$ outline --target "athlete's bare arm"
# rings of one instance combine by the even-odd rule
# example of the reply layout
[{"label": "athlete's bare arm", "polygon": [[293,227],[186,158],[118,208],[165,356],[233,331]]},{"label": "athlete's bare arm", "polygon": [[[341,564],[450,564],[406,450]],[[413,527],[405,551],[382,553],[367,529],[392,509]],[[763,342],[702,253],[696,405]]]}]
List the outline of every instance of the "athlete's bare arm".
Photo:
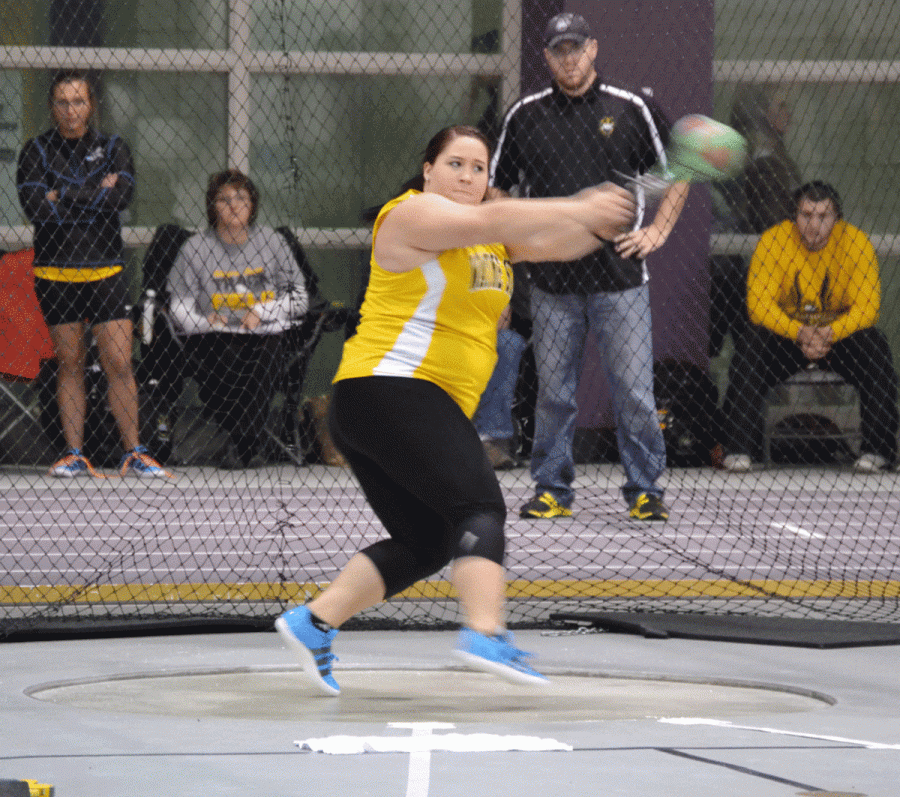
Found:
[{"label": "athlete's bare arm", "polygon": [[420,266],[442,252],[450,249],[481,244],[501,243],[506,246],[512,260],[550,260],[565,261],[579,258],[598,248],[604,239],[609,241],[632,223],[635,211],[634,196],[626,190],[610,184],[605,184],[566,198],[538,199],[506,199],[473,205],[459,203],[436,194],[425,193],[412,197],[393,208],[382,223],[374,246],[374,258],[379,265],[389,271],[404,272]]}]

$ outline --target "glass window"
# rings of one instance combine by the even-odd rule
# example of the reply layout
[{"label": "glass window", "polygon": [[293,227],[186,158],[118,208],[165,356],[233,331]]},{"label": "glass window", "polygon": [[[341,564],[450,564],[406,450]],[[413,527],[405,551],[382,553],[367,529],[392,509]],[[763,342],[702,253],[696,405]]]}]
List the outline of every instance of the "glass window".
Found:
[{"label": "glass window", "polygon": [[258,0],[252,4],[253,17],[250,45],[253,49],[299,51],[394,52],[406,53],[427,52],[472,53],[474,44],[476,52],[496,52],[497,38],[489,33],[500,29],[502,4],[499,0],[484,2],[477,0],[419,0],[415,2],[384,2],[380,0],[335,0],[325,3],[315,0]]},{"label": "glass window", "polygon": [[390,199],[401,184],[418,172],[425,143],[439,128],[458,121],[473,123],[495,114],[496,85],[469,78],[442,78],[302,76],[287,77],[261,76],[254,79],[252,92],[252,172],[273,201],[261,210],[261,218],[272,224],[285,223],[278,215],[289,209],[295,210],[294,223],[307,227],[358,227],[362,210]]},{"label": "glass window", "polygon": [[23,83],[21,72],[13,70],[0,70],[0,226],[14,226],[22,223],[22,216],[16,190],[16,165],[21,142],[21,119]]},{"label": "glass window", "polygon": [[114,72],[104,75],[102,122],[106,130],[122,135],[131,147],[136,166],[137,190],[127,223],[134,226],[154,226],[163,222],[173,221],[190,226],[205,224],[205,189],[208,175],[225,167],[227,159],[227,79],[225,75],[215,74]]},{"label": "glass window", "polygon": [[[135,198],[124,219],[126,225],[153,227],[162,222],[173,221],[194,226],[205,222],[204,196],[207,175],[223,168],[226,162],[227,120],[227,77],[219,74],[131,72],[101,72],[96,83],[100,109],[92,125],[104,132],[118,134],[129,144],[135,162],[136,178]],[[15,167],[22,141],[49,129],[51,122],[46,107],[48,72],[18,71],[0,71],[0,167],[7,176],[2,189],[6,201],[0,214],[0,224],[14,225],[25,223],[15,191]],[[17,111],[5,112],[6,106],[15,107],[23,88],[31,86],[32,129],[21,137]],[[10,130],[3,130],[4,120]]]},{"label": "glass window", "polygon": [[[894,143],[894,132],[900,122],[900,86],[893,84],[875,84],[843,83],[833,84],[784,82],[780,84],[754,84],[759,91],[780,107],[785,124],[783,140],[788,153],[795,162],[802,180],[823,179],[834,184],[842,194],[849,220],[869,233],[894,233],[896,229],[896,198],[900,193],[900,151]],[[716,87],[715,116],[724,121],[732,121],[732,107],[737,87],[733,84],[721,84]]]},{"label": "glass window", "polygon": [[895,59],[897,51],[895,32],[900,24],[900,5],[879,0],[845,3],[832,0],[799,0],[787,4],[778,0],[758,0],[752,4],[741,0],[718,0],[715,4],[715,57],[720,60],[810,60]]}]

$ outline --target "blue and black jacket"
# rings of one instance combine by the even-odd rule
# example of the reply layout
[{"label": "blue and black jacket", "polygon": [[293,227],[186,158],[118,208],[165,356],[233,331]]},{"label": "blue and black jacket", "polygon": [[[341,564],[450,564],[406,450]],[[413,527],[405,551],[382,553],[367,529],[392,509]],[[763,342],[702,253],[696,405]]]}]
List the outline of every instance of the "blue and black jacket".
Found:
[{"label": "blue and black jacket", "polygon": [[[79,139],[66,139],[55,128],[27,142],[19,156],[16,182],[19,200],[27,217],[34,224],[35,267],[78,268],[105,268],[124,264],[120,214],[131,202],[135,187],[134,166],[130,151],[123,139],[90,130]],[[109,173],[119,174],[116,186],[102,189],[101,181]],[[51,203],[46,195],[52,191],[58,192],[59,200]]]}]

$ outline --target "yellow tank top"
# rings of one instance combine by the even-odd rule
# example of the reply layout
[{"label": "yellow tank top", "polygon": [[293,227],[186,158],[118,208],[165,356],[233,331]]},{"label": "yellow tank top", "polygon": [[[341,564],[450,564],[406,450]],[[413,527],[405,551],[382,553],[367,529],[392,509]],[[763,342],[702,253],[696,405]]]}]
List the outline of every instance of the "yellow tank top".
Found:
[{"label": "yellow tank top", "polygon": [[[512,294],[513,276],[505,246],[499,244],[446,250],[436,258],[408,272],[395,274],[380,267],[372,255],[370,263],[370,278],[361,310],[361,318],[356,335],[346,341],[341,362],[334,381],[365,376],[380,375],[416,378],[433,382],[446,391],[469,417],[473,416],[496,362],[496,331],[498,321]],[[397,204],[420,192],[409,191],[384,205],[374,225],[373,246],[383,219]]]}]

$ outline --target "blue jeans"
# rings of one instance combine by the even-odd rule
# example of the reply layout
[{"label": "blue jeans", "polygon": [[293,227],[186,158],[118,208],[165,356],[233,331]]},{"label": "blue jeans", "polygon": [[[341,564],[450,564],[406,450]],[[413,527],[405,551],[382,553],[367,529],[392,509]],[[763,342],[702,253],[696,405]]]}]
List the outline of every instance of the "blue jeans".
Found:
[{"label": "blue jeans", "polygon": [[619,451],[626,478],[622,493],[629,506],[642,492],[662,497],[663,490],[655,484],[666,468],[665,445],[657,413],[653,387],[653,361],[649,288],[645,285],[620,292],[597,293],[586,296],[548,294],[536,288],[532,291],[533,344],[539,381],[531,469],[537,493],[550,492],[564,506],[570,507],[574,498],[574,465],[573,446],[577,414],[576,391],[582,366],[586,337],[590,329],[596,336],[611,390]]},{"label": "blue jeans", "polygon": [[482,396],[477,410],[473,418],[473,423],[482,440],[510,440],[516,435],[512,414],[521,358],[528,344],[522,335],[511,329],[500,329],[497,335],[497,349],[498,359],[491,377]]}]

